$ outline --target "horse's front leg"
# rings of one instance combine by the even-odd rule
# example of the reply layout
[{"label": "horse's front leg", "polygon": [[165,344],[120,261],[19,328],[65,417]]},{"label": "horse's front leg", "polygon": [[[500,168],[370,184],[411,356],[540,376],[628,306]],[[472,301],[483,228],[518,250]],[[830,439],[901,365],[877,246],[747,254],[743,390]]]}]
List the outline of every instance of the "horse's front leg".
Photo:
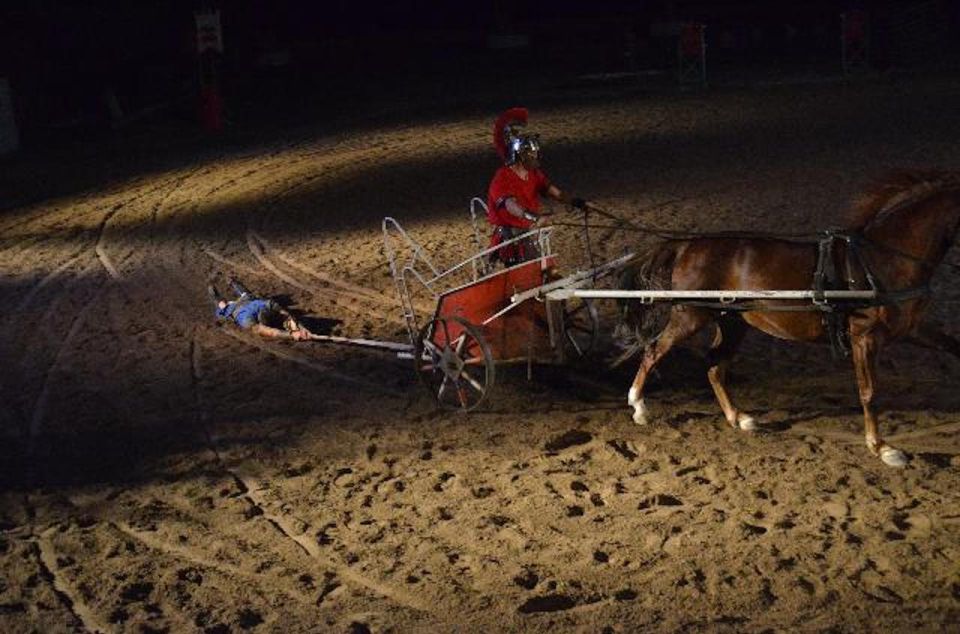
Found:
[{"label": "horse's front leg", "polygon": [[703,326],[706,320],[694,311],[686,310],[681,307],[675,307],[671,312],[670,321],[657,340],[645,350],[642,361],[628,394],[628,404],[634,408],[633,421],[637,424],[647,424],[647,410],[643,396],[643,390],[650,371],[669,351],[676,344],[688,338]]},{"label": "horse's front leg", "polygon": [[888,444],[880,437],[876,416],[872,406],[876,383],[876,366],[879,344],[874,334],[863,334],[852,337],[852,352],[860,399],[864,414],[865,424],[865,438],[868,449],[875,455],[880,457],[883,462],[890,466],[899,467],[905,466],[910,461],[904,452]]},{"label": "horse's front leg", "polygon": [[746,333],[746,324],[737,316],[725,316],[718,321],[716,335],[707,356],[708,379],[728,424],[732,427],[751,432],[757,428],[757,423],[754,417],[739,410],[734,404],[726,388],[726,370],[744,337]]}]

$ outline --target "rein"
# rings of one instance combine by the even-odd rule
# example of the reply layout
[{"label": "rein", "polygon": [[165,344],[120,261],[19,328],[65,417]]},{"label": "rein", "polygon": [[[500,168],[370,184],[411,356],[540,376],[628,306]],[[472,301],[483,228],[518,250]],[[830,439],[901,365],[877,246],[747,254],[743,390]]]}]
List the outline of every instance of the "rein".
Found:
[{"label": "rein", "polygon": [[588,223],[585,219],[584,223],[555,222],[549,223],[553,226],[596,229],[619,230],[648,234],[668,240],[680,240],[704,238],[759,239],[778,240],[805,244],[816,242],[820,234],[816,233],[777,234],[771,233],[730,231],[724,232],[703,233],[693,232],[664,230],[645,225],[640,225],[623,221],[626,225],[612,224]]},{"label": "rein", "polygon": [[[583,229],[586,237],[591,264],[594,258],[589,238],[590,229],[628,231],[647,234],[667,240],[688,240],[704,238],[717,239],[744,239],[773,240],[801,244],[816,244],[828,233],[837,233],[836,229],[822,230],[818,232],[788,233],[755,232],[745,231],[724,231],[704,233],[686,231],[666,230],[629,221],[610,211],[591,204],[583,212],[583,223],[552,222],[552,226],[571,227]],[[868,238],[862,233],[875,222],[871,221],[861,230],[852,231],[848,234],[853,240],[870,247],[885,251],[902,258],[919,264],[934,271],[939,265]],[[587,216],[591,212],[613,221],[617,224],[590,223]],[[943,265],[956,270],[960,270],[960,264],[943,261]],[[885,217],[900,207],[898,206],[883,213]]]}]

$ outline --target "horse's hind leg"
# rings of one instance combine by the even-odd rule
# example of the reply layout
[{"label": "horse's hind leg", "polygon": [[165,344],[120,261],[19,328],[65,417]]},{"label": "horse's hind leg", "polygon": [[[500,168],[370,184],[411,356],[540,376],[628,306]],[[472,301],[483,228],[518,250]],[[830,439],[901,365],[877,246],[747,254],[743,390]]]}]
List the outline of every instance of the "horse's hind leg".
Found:
[{"label": "horse's hind leg", "polygon": [[633,419],[636,424],[647,424],[647,410],[643,397],[643,389],[649,373],[653,368],[669,351],[672,347],[693,335],[709,321],[709,316],[700,310],[681,307],[676,307],[672,309],[669,322],[656,341],[645,350],[642,361],[628,394],[628,404],[634,408]]},{"label": "horse's hind leg", "polygon": [[865,424],[865,438],[868,449],[875,455],[880,457],[883,462],[891,466],[899,467],[907,465],[908,457],[904,452],[886,443],[879,435],[877,419],[872,406],[876,383],[876,363],[879,344],[874,334],[865,334],[852,337],[853,363],[855,368],[860,398],[864,414]]},{"label": "horse's hind leg", "polygon": [[742,342],[747,330],[747,324],[737,315],[728,315],[721,318],[717,324],[717,332],[707,356],[708,368],[707,375],[719,404],[729,425],[735,428],[750,431],[756,429],[756,422],[754,418],[738,410],[734,405],[728,393],[725,385],[726,371],[730,361]]}]

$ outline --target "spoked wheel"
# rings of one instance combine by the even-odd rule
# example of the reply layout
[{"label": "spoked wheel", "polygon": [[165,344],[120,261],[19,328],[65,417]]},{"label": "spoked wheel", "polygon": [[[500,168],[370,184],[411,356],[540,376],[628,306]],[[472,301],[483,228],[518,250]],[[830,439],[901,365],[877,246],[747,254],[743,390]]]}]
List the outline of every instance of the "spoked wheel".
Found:
[{"label": "spoked wheel", "polygon": [[600,324],[597,309],[593,302],[588,299],[572,298],[563,302],[563,344],[574,358],[584,358],[595,350],[599,339],[600,331]]},{"label": "spoked wheel", "polygon": [[438,317],[427,323],[420,332],[414,356],[417,373],[440,407],[447,409],[472,410],[480,405],[494,384],[495,366],[489,347],[476,327],[463,319],[456,317]]}]

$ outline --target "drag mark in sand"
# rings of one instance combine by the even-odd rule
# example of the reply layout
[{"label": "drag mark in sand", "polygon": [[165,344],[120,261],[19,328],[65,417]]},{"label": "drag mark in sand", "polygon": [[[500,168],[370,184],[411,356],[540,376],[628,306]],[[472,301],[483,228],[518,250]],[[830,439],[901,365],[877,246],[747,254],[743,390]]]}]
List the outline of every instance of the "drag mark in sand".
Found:
[{"label": "drag mark in sand", "polygon": [[[210,447],[223,471],[232,477],[245,499],[260,512],[256,515],[267,521],[281,534],[296,544],[305,554],[330,568],[341,578],[406,607],[422,612],[429,612],[420,600],[405,592],[369,578],[340,563],[325,555],[321,550],[316,540],[309,537],[310,529],[299,531],[288,518],[272,513],[267,502],[260,494],[261,489],[251,478],[228,466],[223,458],[220,446],[220,439],[209,431],[208,416],[202,405],[200,382],[202,375],[200,371],[200,349],[195,340],[191,345],[190,355],[191,361],[191,374],[197,407]],[[298,524],[309,528],[309,523],[297,519]]]},{"label": "drag mark in sand", "polygon": [[325,365],[304,358],[237,333],[227,328],[223,328],[219,331],[245,344],[256,348],[271,355],[308,368],[317,372],[328,378],[353,384],[365,388],[374,390],[384,395],[401,398],[406,395],[381,385],[338,372]]},{"label": "drag mark in sand", "polygon": [[357,299],[369,300],[395,309],[397,305],[397,300],[371,289],[336,278],[324,273],[316,271],[299,263],[294,259],[275,248],[258,234],[251,232],[252,237],[261,244],[265,252],[269,251],[276,254],[277,258],[295,270],[310,276],[324,283],[337,288],[339,293]]},{"label": "drag mark in sand", "polygon": [[28,454],[32,454],[34,441],[40,432],[43,420],[45,416],[50,393],[52,389],[54,377],[72,341],[80,330],[90,309],[94,305],[101,295],[102,290],[98,289],[95,295],[80,311],[76,316],[66,336],[62,341],[53,362],[45,375],[40,394],[35,405],[28,429],[30,440]]},{"label": "drag mark in sand", "polygon": [[253,231],[248,229],[246,236],[249,250],[260,263],[268,270],[280,279],[289,284],[305,292],[312,293],[311,289],[294,278],[286,274],[273,264],[266,256],[266,248]]},{"label": "drag mark in sand", "polygon": [[[115,523],[111,522],[109,526],[122,533],[138,541],[150,549],[170,556],[201,568],[215,571],[229,577],[242,577],[258,583],[262,583],[263,575],[256,573],[248,572],[237,566],[211,560],[207,558],[197,549],[173,544],[165,540],[154,537],[151,533],[139,530],[125,523]],[[278,590],[287,597],[305,605],[313,605],[314,601],[305,599],[280,587]]]},{"label": "drag mark in sand", "polygon": [[171,197],[178,191],[189,178],[203,171],[204,166],[197,166],[172,179],[171,186],[160,198],[151,205],[151,211],[150,220],[151,226],[155,226],[160,211]]},{"label": "drag mark in sand", "polygon": [[48,274],[37,283],[27,294],[16,307],[15,312],[20,312],[26,309],[41,290],[60,276],[79,261],[84,252],[80,252]]},{"label": "drag mark in sand", "polygon": [[[166,179],[161,183],[139,194],[113,205],[100,221],[97,230],[97,238],[94,250],[109,275],[115,280],[119,280],[121,275],[115,264],[109,256],[105,247],[105,235],[107,226],[110,220],[119,212],[142,198],[146,198],[156,193],[168,185],[171,181]],[[180,181],[175,176],[172,180],[175,185],[174,190]]]},{"label": "drag mark in sand", "polygon": [[120,274],[116,267],[108,255],[104,246],[104,236],[107,224],[112,217],[122,209],[129,201],[115,204],[104,216],[99,224],[97,231],[97,239],[94,248],[95,253],[110,276],[116,280],[120,279]]},{"label": "drag mark in sand", "polygon": [[240,272],[258,277],[263,275],[262,273],[256,269],[223,256],[207,247],[201,248],[201,252],[213,260]]},{"label": "drag mark in sand", "polygon": [[[312,295],[319,296],[350,297],[356,299],[362,299],[370,301],[368,297],[359,297],[355,294],[346,293],[343,291],[320,288],[306,284],[284,273],[268,259],[267,254],[271,249],[258,235],[250,230],[247,235],[248,246],[251,252],[263,266],[281,280]],[[343,308],[361,316],[368,316],[369,312],[357,308],[349,304],[342,304]],[[298,269],[282,258],[277,257],[293,268]]]},{"label": "drag mark in sand", "polygon": [[424,604],[417,598],[392,586],[375,581],[328,557],[321,551],[316,540],[307,536],[307,532],[298,534],[288,519],[270,512],[266,502],[258,492],[262,490],[250,477],[244,477],[235,471],[231,471],[247,497],[262,513],[262,517],[273,525],[278,531],[298,545],[311,557],[317,559],[334,570],[339,577],[369,590],[378,595],[420,612],[428,612]]},{"label": "drag mark in sand", "polygon": [[34,538],[41,573],[51,584],[54,592],[80,624],[79,630],[89,632],[106,632],[111,631],[103,625],[93,611],[65,581],[61,576],[56,573],[58,568],[56,554],[52,543],[49,538],[50,534],[57,531],[59,527],[53,526]]}]

